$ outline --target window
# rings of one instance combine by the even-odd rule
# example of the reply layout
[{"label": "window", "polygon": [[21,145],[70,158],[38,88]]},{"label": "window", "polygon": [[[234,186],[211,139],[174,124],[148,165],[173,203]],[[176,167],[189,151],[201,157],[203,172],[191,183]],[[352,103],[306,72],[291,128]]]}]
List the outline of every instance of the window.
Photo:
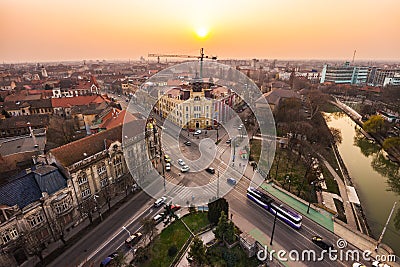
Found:
[{"label": "window", "polygon": [[87,177],[86,173],[83,172],[83,173],[78,176],[78,184],[81,185],[85,183],[87,183],[88,179],[87,181]]},{"label": "window", "polygon": [[8,231],[6,231],[2,233],[2,239],[4,244],[9,242],[11,239],[11,238]]},{"label": "window", "polygon": [[123,175],[123,172],[122,159],[121,155],[117,155],[114,159],[114,165],[116,176],[117,178]]},{"label": "window", "polygon": [[44,220],[42,214],[40,213],[36,213],[38,214],[35,214],[29,217],[27,220],[29,224],[32,228],[36,226],[41,224]]},{"label": "window", "polygon": [[57,214],[60,214],[64,212],[70,208],[71,206],[71,201],[70,197],[66,197],[61,201],[55,204],[54,207]]},{"label": "window", "polygon": [[104,179],[107,179],[107,173],[106,166],[104,162],[100,163],[97,167],[97,170],[100,181]]},{"label": "window", "polygon": [[105,178],[100,180],[100,184],[102,188],[108,185],[108,178],[107,177]]},{"label": "window", "polygon": [[82,198],[85,198],[91,195],[91,191],[89,186],[87,182],[86,184],[81,185],[80,188]]}]

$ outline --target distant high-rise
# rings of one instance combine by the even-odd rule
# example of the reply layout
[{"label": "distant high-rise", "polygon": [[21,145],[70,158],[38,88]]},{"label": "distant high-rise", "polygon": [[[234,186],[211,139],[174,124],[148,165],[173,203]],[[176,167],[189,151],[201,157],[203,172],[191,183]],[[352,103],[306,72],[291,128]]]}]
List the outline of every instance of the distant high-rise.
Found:
[{"label": "distant high-rise", "polygon": [[44,66],[42,66],[41,69],[41,74],[43,78],[47,78],[48,76],[47,72]]},{"label": "distant high-rise", "polygon": [[323,68],[321,75],[321,83],[328,82],[333,82],[337,84],[362,84],[367,82],[368,72],[368,67],[360,66],[351,66],[349,62],[347,62],[341,66],[333,66],[326,64]]}]

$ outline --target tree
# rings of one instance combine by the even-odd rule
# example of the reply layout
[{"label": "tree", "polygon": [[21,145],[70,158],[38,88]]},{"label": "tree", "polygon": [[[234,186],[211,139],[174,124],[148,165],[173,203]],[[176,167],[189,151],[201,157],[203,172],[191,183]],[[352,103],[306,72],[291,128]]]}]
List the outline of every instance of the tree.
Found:
[{"label": "tree", "polygon": [[202,266],[206,264],[207,262],[206,253],[206,249],[204,245],[202,240],[198,237],[196,236],[193,241],[190,247],[190,251],[188,253],[188,259],[191,259],[194,266]]},{"label": "tree", "polygon": [[223,210],[220,215],[219,221],[217,226],[215,230],[214,231],[215,237],[220,240],[227,241],[225,242],[231,243],[235,241],[235,235],[234,226],[233,222],[229,221],[226,215]]},{"label": "tree", "polygon": [[164,210],[164,215],[168,218],[166,223],[164,224],[168,224],[172,219],[173,217],[176,221],[177,220],[180,218],[175,214],[175,210],[171,208],[172,205],[171,204],[167,204],[167,206],[166,204],[164,208],[165,212]]},{"label": "tree", "polygon": [[3,115],[7,118],[11,118],[11,116],[7,111],[3,109],[2,111],[2,115]]},{"label": "tree", "polygon": [[229,205],[225,198],[220,198],[215,201],[208,204],[208,210],[209,208],[208,215],[208,220],[213,224],[217,224],[219,220],[221,213],[221,211],[224,211],[225,214],[228,214],[229,210]]},{"label": "tree", "polygon": [[82,213],[88,216],[91,225],[93,222],[93,212],[94,212],[96,207],[96,203],[94,202],[93,198],[90,198],[88,199],[82,203],[81,210]]},{"label": "tree", "polygon": [[385,122],[383,118],[379,115],[372,115],[365,123],[364,121],[363,128],[364,130],[371,133],[381,133],[383,129]]},{"label": "tree", "polygon": [[156,232],[156,226],[154,220],[150,217],[144,217],[141,222],[143,231],[143,237],[142,239],[145,245],[147,242],[150,243],[151,243]]},{"label": "tree", "polygon": [[383,147],[385,150],[392,149],[400,149],[400,137],[389,137],[391,138],[386,138],[383,143]]},{"label": "tree", "polygon": [[332,135],[333,141],[334,143],[339,144],[343,141],[342,137],[340,129],[335,128],[331,127],[329,128],[330,130]]}]

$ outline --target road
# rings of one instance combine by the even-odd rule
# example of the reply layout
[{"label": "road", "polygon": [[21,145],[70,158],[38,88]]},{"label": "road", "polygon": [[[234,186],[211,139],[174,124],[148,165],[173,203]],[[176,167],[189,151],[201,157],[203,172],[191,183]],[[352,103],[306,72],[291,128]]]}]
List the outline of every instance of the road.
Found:
[{"label": "road", "polygon": [[[119,248],[127,237],[127,232],[121,229],[124,225],[132,234],[139,229],[141,217],[153,216],[160,210],[152,208],[153,200],[141,191],[132,200],[109,217],[94,230],[92,234],[88,234],[48,266],[78,266],[85,262],[98,266],[102,259]],[[242,230],[250,232],[257,229],[268,245],[273,224],[273,216],[246,198],[246,191],[250,182],[247,178],[241,178],[235,187],[226,197],[229,202],[233,219]],[[294,250],[300,252],[307,249],[314,249],[317,253],[322,250],[311,241],[312,236],[318,235],[336,246],[336,242],[339,237],[312,221],[303,216],[303,224],[300,230],[295,230],[279,220],[277,220],[272,248],[276,250],[283,249],[288,252]],[[326,256],[324,262],[290,262],[288,266],[351,266],[352,261],[330,261]],[[192,142],[192,147],[182,147],[182,143],[177,146],[184,149],[183,154],[188,158],[195,158],[199,156],[198,145],[202,140],[189,137]],[[169,175],[168,179],[182,179],[177,183],[184,184],[196,181],[192,179],[185,179],[184,175],[176,176],[178,169],[174,168]],[[218,155],[210,165],[223,172],[227,168],[227,164],[221,161]],[[198,180],[215,180],[215,176],[202,171],[194,174]],[[219,155],[231,147],[225,143],[229,136],[223,136],[222,141],[216,149]],[[350,243],[345,249],[356,249]],[[226,180],[220,182],[226,187]],[[183,133],[182,140],[187,140]],[[167,150],[172,148],[165,144]]]},{"label": "road", "polygon": [[47,266],[82,266],[83,263],[87,262],[87,266],[94,264],[93,266],[99,266],[101,261],[108,255],[117,250],[128,236],[128,233],[121,228],[125,226],[132,234],[139,229],[141,219],[147,216],[153,217],[159,210],[152,207],[153,199],[151,198],[143,192],[140,192],[127,203],[112,214],[103,222],[95,228],[92,232],[88,234],[74,245],[67,250],[60,256]]}]

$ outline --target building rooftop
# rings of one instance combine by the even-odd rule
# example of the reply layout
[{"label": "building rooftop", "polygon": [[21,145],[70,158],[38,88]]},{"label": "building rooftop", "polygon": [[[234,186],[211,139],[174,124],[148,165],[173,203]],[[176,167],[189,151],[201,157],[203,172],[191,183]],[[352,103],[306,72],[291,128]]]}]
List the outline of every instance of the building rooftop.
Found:
[{"label": "building rooftop", "polygon": [[117,141],[122,142],[122,130],[123,126],[129,128],[129,134],[132,136],[136,136],[145,131],[145,120],[134,120],[127,124],[117,126],[108,130],[102,131],[93,135],[88,136],[79,140],[75,141],[49,151],[49,154],[54,156],[58,161],[58,162],[67,167],[86,158],[90,156],[98,153],[109,147],[104,146],[109,141],[113,142]]}]

